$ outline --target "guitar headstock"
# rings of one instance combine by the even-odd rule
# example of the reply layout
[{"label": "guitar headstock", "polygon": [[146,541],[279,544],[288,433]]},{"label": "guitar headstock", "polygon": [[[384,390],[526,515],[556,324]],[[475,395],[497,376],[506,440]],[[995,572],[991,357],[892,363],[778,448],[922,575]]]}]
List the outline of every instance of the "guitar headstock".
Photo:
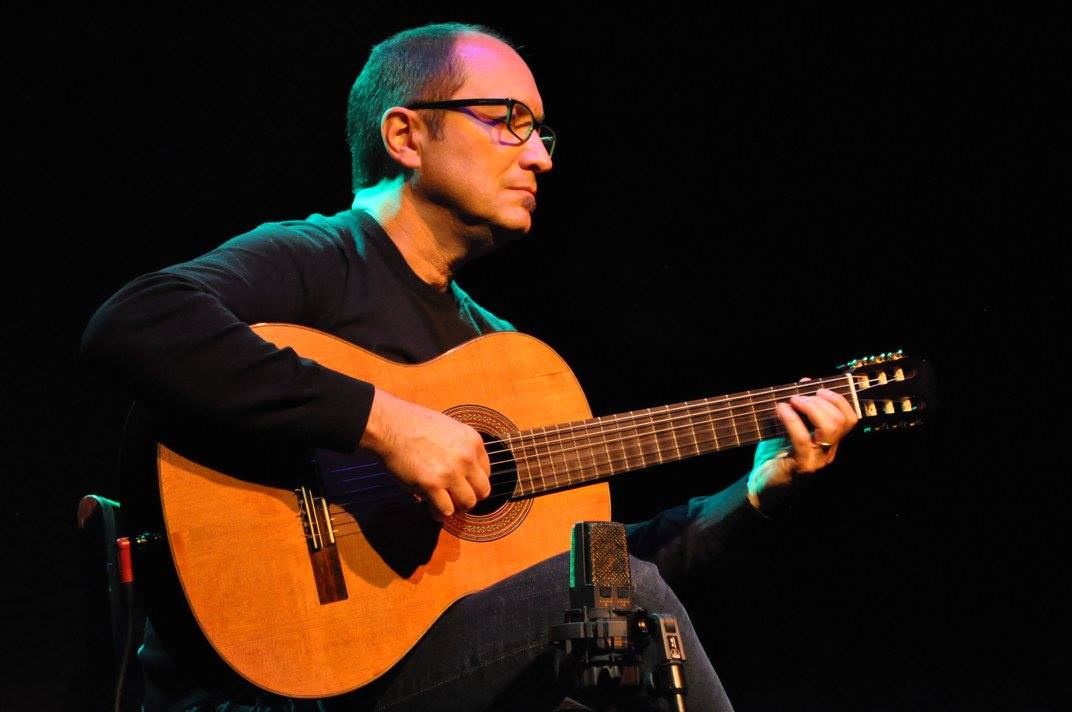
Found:
[{"label": "guitar headstock", "polygon": [[924,411],[935,404],[933,381],[933,370],[928,362],[905,355],[902,350],[854,359],[837,367],[851,374],[862,416],[861,425],[864,432],[913,427],[922,423]]}]

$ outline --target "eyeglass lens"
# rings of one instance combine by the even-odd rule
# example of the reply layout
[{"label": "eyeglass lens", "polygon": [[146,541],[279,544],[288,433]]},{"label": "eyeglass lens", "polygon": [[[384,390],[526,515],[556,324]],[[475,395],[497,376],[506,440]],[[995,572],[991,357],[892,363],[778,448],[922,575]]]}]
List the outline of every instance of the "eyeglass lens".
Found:
[{"label": "eyeglass lens", "polygon": [[[515,102],[511,108],[508,126],[511,132],[522,141],[527,141],[531,134],[536,123],[534,115],[526,105],[520,102]],[[539,136],[549,154],[553,151],[555,143],[555,135],[548,127],[540,126]]]}]

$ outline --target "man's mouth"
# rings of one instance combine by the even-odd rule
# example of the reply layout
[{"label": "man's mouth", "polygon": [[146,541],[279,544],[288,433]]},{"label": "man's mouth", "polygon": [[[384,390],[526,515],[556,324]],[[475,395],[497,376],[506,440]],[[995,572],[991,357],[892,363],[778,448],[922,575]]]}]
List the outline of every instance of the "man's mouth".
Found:
[{"label": "man's mouth", "polygon": [[529,212],[533,212],[536,208],[535,188],[521,187],[511,188],[523,194],[522,201],[523,205]]}]

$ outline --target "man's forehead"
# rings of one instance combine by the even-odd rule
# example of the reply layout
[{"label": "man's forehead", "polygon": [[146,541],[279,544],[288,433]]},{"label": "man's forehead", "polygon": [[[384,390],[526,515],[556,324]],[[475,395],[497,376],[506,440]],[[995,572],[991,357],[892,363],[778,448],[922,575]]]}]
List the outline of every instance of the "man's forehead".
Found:
[{"label": "man's forehead", "polygon": [[539,114],[543,114],[543,105],[533,75],[524,60],[509,46],[493,38],[482,35],[466,35],[459,39],[455,49],[457,56],[465,63],[467,76],[465,83],[455,94],[457,98],[480,98],[505,97],[518,99],[528,105]]}]

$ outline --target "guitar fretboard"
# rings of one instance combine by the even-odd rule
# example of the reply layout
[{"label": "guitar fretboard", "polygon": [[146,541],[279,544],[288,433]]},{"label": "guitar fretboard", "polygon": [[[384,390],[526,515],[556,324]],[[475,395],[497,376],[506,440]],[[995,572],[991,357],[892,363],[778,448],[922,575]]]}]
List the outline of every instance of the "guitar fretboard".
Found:
[{"label": "guitar fretboard", "polygon": [[821,387],[849,395],[853,386],[844,374],[825,379],[747,391],[525,430],[502,440],[512,451],[517,466],[518,480],[514,496],[528,496],[592,482],[630,471],[753,443],[783,435],[784,431],[775,409],[775,402],[788,401],[792,395],[814,395]]}]

